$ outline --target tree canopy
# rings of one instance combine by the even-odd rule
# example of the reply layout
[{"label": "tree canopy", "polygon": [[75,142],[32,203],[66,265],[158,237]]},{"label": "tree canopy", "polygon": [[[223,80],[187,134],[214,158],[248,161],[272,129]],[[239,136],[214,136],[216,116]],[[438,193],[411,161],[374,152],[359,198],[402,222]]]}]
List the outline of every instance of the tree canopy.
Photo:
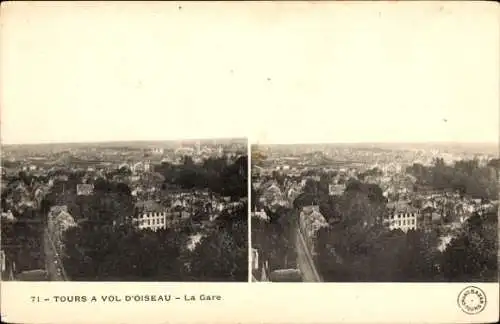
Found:
[{"label": "tree canopy", "polygon": [[461,194],[483,199],[498,200],[498,159],[493,159],[485,166],[481,166],[478,160],[466,160],[458,161],[453,165],[447,165],[442,158],[434,159],[434,164],[430,166],[424,166],[420,164],[414,164],[406,169],[406,171],[416,177],[418,185],[429,186],[437,190],[459,191]]}]

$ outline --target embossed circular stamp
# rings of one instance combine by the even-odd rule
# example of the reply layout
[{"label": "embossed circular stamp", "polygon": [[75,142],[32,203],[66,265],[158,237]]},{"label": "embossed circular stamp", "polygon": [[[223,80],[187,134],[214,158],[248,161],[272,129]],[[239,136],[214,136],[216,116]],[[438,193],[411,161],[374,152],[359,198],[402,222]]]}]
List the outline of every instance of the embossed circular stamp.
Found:
[{"label": "embossed circular stamp", "polygon": [[466,313],[472,315],[477,314],[484,310],[487,301],[485,293],[481,289],[474,286],[470,286],[463,289],[460,293],[458,297],[458,304],[461,309]]}]

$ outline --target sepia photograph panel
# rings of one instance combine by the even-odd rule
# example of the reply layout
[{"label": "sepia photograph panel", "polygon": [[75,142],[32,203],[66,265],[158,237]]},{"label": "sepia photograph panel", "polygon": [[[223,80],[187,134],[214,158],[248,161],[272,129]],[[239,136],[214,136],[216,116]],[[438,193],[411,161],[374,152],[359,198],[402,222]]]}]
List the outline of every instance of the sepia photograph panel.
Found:
[{"label": "sepia photograph panel", "polygon": [[247,139],[210,139],[204,140],[21,145],[4,145],[2,149],[1,228],[2,280],[35,281],[248,281]]},{"label": "sepia photograph panel", "polygon": [[497,282],[497,242],[499,171],[498,147],[494,144],[438,144],[369,143],[365,144],[324,144],[252,145],[252,261],[253,281],[295,282]]}]

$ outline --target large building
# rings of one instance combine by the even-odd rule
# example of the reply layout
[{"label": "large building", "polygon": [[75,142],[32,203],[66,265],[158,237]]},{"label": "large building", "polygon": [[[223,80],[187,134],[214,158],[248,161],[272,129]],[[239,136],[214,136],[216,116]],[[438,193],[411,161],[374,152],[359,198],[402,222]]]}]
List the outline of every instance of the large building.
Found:
[{"label": "large building", "polygon": [[136,215],[133,220],[134,224],[140,229],[150,229],[154,231],[161,229],[165,229],[180,221],[182,218],[186,218],[181,210],[178,212],[165,207],[154,201],[148,200],[149,201],[140,202],[136,204]]},{"label": "large building", "polygon": [[416,230],[418,227],[419,214],[420,214],[418,209],[413,207],[404,201],[397,201],[399,202],[389,203],[387,207],[389,211],[385,218],[385,222],[391,231],[392,230],[400,229],[405,232],[412,230]]}]

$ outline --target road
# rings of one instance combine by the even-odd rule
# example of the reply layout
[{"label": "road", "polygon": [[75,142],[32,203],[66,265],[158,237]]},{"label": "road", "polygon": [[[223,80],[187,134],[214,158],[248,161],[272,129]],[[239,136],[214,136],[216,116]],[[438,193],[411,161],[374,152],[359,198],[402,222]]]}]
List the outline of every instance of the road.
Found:
[{"label": "road", "polygon": [[50,237],[46,228],[44,230],[43,239],[45,259],[45,264],[48,275],[50,281],[65,281],[66,276],[64,270],[61,266],[62,265],[61,261],[58,256],[54,245]]},{"label": "road", "polygon": [[314,264],[312,257],[309,251],[302,235],[298,228],[296,231],[296,239],[297,261],[298,267],[301,272],[303,282],[320,282],[322,281],[321,277],[317,271]]}]

